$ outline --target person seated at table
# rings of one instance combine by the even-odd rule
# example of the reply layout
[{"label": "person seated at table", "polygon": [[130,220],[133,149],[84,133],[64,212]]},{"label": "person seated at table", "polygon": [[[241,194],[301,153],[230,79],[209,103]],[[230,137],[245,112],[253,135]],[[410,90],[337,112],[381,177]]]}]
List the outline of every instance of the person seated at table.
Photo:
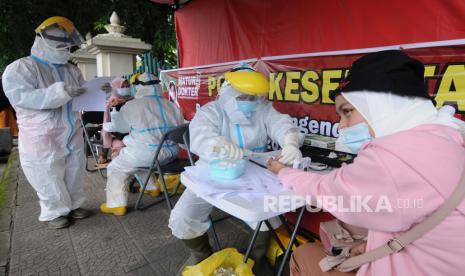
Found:
[{"label": "person seated at table", "polygon": [[[139,167],[146,167],[150,166],[164,134],[168,130],[184,123],[183,115],[178,107],[161,96],[162,91],[158,78],[151,74],[147,73],[143,73],[135,80],[136,89],[135,98],[123,105],[118,112],[115,108],[111,113],[111,122],[103,124],[104,129],[109,132],[130,133],[122,139],[125,146],[122,148],[119,155],[109,163],[107,170],[106,202],[100,206],[100,210],[104,213],[119,215],[125,215],[127,211],[128,190],[125,180],[131,175],[137,172]],[[178,151],[178,145],[171,143],[164,144],[159,155],[159,162],[164,165],[176,158]],[[148,184],[147,189],[153,195],[160,192],[151,180]],[[146,175],[140,178],[145,180]]]},{"label": "person seated at table", "polygon": [[[368,229],[367,242],[352,249],[351,255],[355,256],[384,245],[391,239],[400,235],[429,216],[447,200],[459,182],[465,166],[465,153],[463,136],[465,129],[465,123],[453,117],[453,107],[444,107],[437,110],[428,94],[424,81],[424,65],[397,49],[367,54],[354,62],[347,78],[331,96],[335,101],[336,112],[340,115],[340,134],[345,145],[358,154],[354,162],[324,175],[288,168],[277,161],[269,161],[269,169],[278,174],[281,183],[298,194],[309,197],[332,196],[349,201],[351,196],[371,197],[366,206],[375,211],[381,197],[388,200],[380,212],[370,212],[366,208],[360,212],[330,211],[333,215],[343,222]],[[462,259],[465,254],[465,215],[465,201],[433,229],[409,245],[403,250],[362,265],[356,275],[462,275],[465,270],[465,263]],[[318,263],[325,255],[320,245],[308,244],[298,248],[291,260],[291,275],[341,275],[356,274],[336,271],[322,273]],[[399,202],[407,202],[410,206],[400,206]]]},{"label": "person seated at table", "polygon": [[[110,85],[111,89],[111,94],[107,102],[106,108],[104,112],[104,118],[103,122],[107,123],[111,121],[110,114],[111,109],[114,108],[118,111],[125,103],[133,98],[131,95],[131,89],[128,81],[121,77],[117,77],[111,81]],[[111,149],[111,158],[113,159],[117,156],[124,145],[122,142],[122,140],[125,134],[115,132],[111,133],[102,129],[103,149],[99,154],[98,164],[102,164],[107,163],[108,150]]]},{"label": "person seated at table", "polygon": [[[189,126],[191,151],[200,157],[199,162],[210,161],[215,158],[215,147],[220,147],[225,159],[236,160],[243,158],[243,149],[262,152],[266,150],[268,137],[277,142],[283,147],[281,161],[288,164],[303,156],[299,149],[303,142],[302,137],[289,116],[278,112],[273,108],[272,104],[263,97],[269,90],[268,79],[262,74],[257,72],[247,64],[242,64],[225,74],[226,80],[223,84],[219,98],[198,109]],[[212,210],[212,205],[200,198],[188,188],[180,198],[170,215],[169,224],[173,235],[182,241],[190,250],[190,256],[180,269],[187,265],[193,265],[208,257],[212,252],[206,233],[210,226],[209,215]],[[271,236],[267,228],[263,227],[251,255],[256,262],[256,272],[260,275],[270,275],[270,268],[265,259],[265,255]],[[278,218],[270,223],[278,228],[280,223]]]}]

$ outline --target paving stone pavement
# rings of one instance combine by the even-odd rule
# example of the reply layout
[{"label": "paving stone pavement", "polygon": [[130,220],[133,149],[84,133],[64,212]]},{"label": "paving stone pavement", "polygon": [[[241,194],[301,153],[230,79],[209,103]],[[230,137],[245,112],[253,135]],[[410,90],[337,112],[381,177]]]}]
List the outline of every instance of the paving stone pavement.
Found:
[{"label": "paving stone pavement", "polygon": [[[149,275],[166,276],[175,275],[180,265],[187,257],[188,253],[180,241],[176,240],[171,234],[168,224],[169,213],[164,203],[149,208],[143,211],[137,211],[131,210],[126,216],[117,217],[100,213],[98,209],[104,198],[104,192],[105,180],[97,173],[84,173],[84,177],[87,200],[83,207],[92,211],[93,215],[89,218],[74,222],[70,228],[58,230],[48,230],[46,224],[38,221],[39,205],[36,194],[25,178],[19,167],[16,209],[13,224],[12,239],[9,264],[7,275]],[[233,246],[239,248],[245,248],[251,231],[245,224],[235,219],[226,219],[215,224],[222,247]],[[130,206],[134,205],[137,194],[130,194]],[[216,217],[225,215],[217,211],[212,215]],[[149,200],[148,196],[145,201]]]}]

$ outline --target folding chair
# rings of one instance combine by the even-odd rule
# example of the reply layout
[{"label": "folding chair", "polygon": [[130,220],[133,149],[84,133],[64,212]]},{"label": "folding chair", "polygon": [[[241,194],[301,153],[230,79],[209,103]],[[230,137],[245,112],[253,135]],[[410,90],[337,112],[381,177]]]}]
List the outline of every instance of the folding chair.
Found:
[{"label": "folding chair", "polygon": [[84,133],[84,137],[87,147],[85,156],[86,160],[86,164],[85,168],[88,172],[92,172],[99,171],[102,177],[106,178],[102,170],[98,166],[94,169],[89,168],[88,151],[94,159],[96,165],[98,161],[98,155],[97,148],[102,147],[102,143],[100,133],[101,129],[101,125],[103,122],[103,112],[82,112],[80,118],[80,122]]},{"label": "folding chair", "polygon": [[[142,188],[139,195],[134,208],[137,210],[142,210],[159,203],[165,200],[170,211],[171,211],[173,207],[170,198],[176,194],[181,183],[178,183],[173,193],[168,192],[164,176],[166,174],[179,174],[184,171],[184,167],[194,165],[193,157],[190,151],[189,142],[189,124],[183,124],[167,132],[163,135],[162,140],[156,151],[154,158],[150,167],[140,167],[139,170],[147,170],[148,172],[147,176],[145,179],[144,183],[140,183]],[[167,141],[171,141],[175,143],[185,145],[188,157],[188,159],[182,159],[178,158],[167,164],[161,165],[158,159],[162,147]],[[139,205],[146,189],[147,184],[150,178],[153,173],[158,174],[160,180],[163,187],[164,198],[161,198],[143,207]],[[209,219],[212,227],[213,237],[218,251],[221,248],[214,226],[214,222],[210,215]]]},{"label": "folding chair", "polygon": [[[162,140],[155,153],[154,158],[150,167],[140,167],[138,171],[148,171],[147,177],[145,179],[144,183],[141,183],[141,190],[135,205],[135,210],[142,210],[166,200],[169,211],[173,208],[170,199],[178,191],[180,184],[179,182],[174,192],[170,193],[168,192],[165,180],[163,176],[166,174],[178,174],[184,171],[184,167],[194,165],[193,158],[189,150],[188,137],[188,128],[189,124],[183,124],[167,132],[163,135]],[[159,199],[147,206],[141,207],[140,203],[146,189],[147,184],[153,172],[158,175],[163,187],[164,198]],[[183,159],[177,158],[169,163],[164,165],[161,165],[158,158],[162,148],[169,141],[179,144],[184,144],[187,148],[188,159]],[[136,177],[137,180],[140,177]]]}]

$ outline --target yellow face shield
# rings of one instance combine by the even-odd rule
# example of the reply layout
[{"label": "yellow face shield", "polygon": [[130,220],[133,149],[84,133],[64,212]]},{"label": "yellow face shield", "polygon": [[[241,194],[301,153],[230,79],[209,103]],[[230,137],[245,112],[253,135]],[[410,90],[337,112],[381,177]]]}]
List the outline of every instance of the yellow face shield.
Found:
[{"label": "yellow face shield", "polygon": [[225,79],[230,83],[233,88],[242,93],[255,96],[261,96],[266,95],[269,91],[269,82],[267,78],[263,74],[256,72],[245,72],[239,71],[241,72],[228,72],[224,74]]}]

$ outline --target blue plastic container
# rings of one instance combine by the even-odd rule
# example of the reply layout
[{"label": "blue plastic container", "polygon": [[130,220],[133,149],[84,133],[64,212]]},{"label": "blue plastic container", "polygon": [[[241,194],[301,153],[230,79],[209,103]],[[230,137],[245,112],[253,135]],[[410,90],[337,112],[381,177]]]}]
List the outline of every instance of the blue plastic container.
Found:
[{"label": "blue plastic container", "polygon": [[[241,176],[245,171],[246,161],[242,159],[236,161],[214,160],[209,163],[210,173],[210,178],[213,180],[233,180]],[[232,165],[226,165],[226,162]]]}]

